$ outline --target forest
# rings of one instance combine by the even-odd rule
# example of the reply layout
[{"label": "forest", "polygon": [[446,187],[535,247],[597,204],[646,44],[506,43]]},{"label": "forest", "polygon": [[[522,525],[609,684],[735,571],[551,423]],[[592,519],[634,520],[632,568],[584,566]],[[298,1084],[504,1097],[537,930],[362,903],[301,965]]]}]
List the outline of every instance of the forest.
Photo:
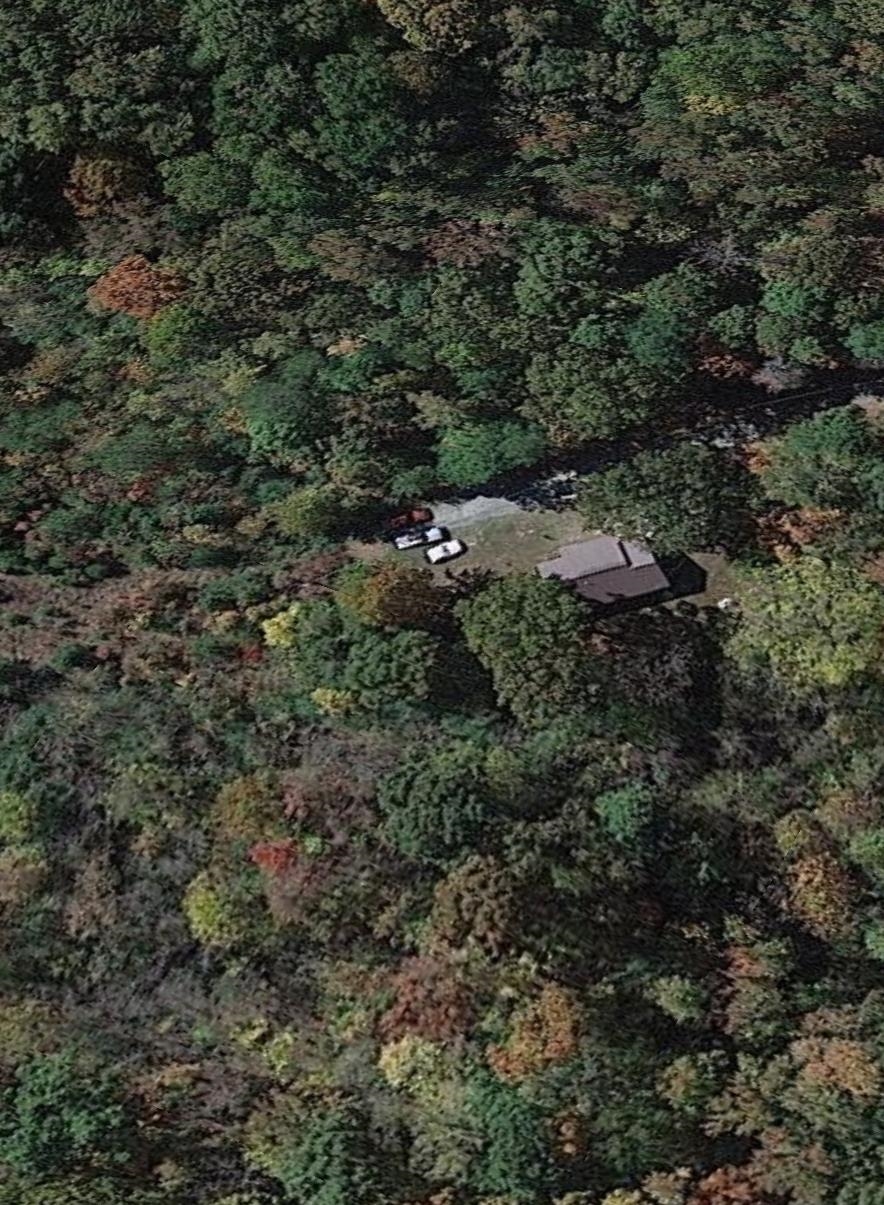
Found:
[{"label": "forest", "polygon": [[[884,0],[0,0],[0,1205],[884,1205]],[[514,490],[563,470],[577,473],[572,511],[587,529],[650,542],[662,557],[713,556],[728,572],[728,606],[699,593],[659,605],[603,610],[536,572],[454,563],[443,574],[378,538],[398,511]]]}]

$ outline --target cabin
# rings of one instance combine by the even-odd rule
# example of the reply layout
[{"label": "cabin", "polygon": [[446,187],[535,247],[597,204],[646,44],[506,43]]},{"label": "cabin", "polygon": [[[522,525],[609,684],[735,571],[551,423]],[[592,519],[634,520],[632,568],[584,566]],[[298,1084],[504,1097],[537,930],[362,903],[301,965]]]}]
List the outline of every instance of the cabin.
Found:
[{"label": "cabin", "polygon": [[568,584],[579,595],[588,601],[602,607],[609,607],[646,598],[650,603],[654,596],[662,596],[670,587],[670,582],[653,553],[642,545],[608,536],[600,536],[563,547],[555,558],[538,563],[537,570],[541,577],[558,579]]}]

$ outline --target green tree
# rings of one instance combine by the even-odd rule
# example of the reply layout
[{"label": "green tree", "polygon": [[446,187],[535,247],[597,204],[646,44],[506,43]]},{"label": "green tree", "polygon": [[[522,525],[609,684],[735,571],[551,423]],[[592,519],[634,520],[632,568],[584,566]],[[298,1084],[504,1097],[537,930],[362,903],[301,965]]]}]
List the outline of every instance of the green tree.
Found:
[{"label": "green tree", "polygon": [[466,486],[481,484],[512,469],[536,462],[543,454],[545,442],[542,432],[535,425],[505,420],[490,420],[447,430],[440,439],[438,457],[438,474],[441,479],[455,485]]},{"label": "green tree", "polygon": [[884,882],[884,827],[862,829],[852,837],[849,846],[849,857],[871,878],[880,882]]},{"label": "green tree", "polygon": [[245,203],[249,190],[248,172],[241,164],[225,160],[220,154],[207,151],[201,151],[167,162],[162,168],[166,191],[183,210],[200,214],[214,214],[228,212]]},{"label": "green tree", "polygon": [[664,52],[652,87],[645,93],[644,103],[651,112],[672,111],[672,106],[701,114],[724,116],[734,113],[765,89],[774,87],[788,69],[790,60],[787,50],[773,31],[763,29],[743,39],[735,38],[728,32],[687,45],[667,48]]},{"label": "green tree", "polygon": [[182,901],[183,910],[193,936],[205,947],[229,948],[240,945],[250,933],[250,912],[255,908],[255,901],[232,884],[226,884],[218,873],[205,870],[198,873],[188,886]]},{"label": "green tree", "polygon": [[658,1080],[658,1093],[676,1109],[692,1117],[703,1117],[707,1113],[711,1100],[720,1092],[727,1067],[725,1055],[720,1051],[701,1051],[694,1054],[682,1055],[673,1060],[665,1069]]},{"label": "green tree", "polygon": [[627,847],[640,846],[643,836],[653,818],[653,806],[651,793],[645,785],[639,784],[632,786],[626,786],[602,793],[592,803],[606,832],[616,841]]},{"label": "green tree", "polygon": [[152,364],[164,371],[204,351],[212,329],[205,318],[183,304],[174,304],[161,310],[144,328],[143,340]]},{"label": "green tree", "polygon": [[740,597],[742,611],[740,625],[730,643],[731,653],[742,661],[767,663],[786,684],[799,688],[841,687],[862,676],[879,671],[884,630],[884,593],[850,565],[827,564],[816,558],[804,555],[792,563],[747,573]]},{"label": "green tree", "polygon": [[273,373],[259,379],[243,395],[240,402],[253,457],[283,466],[301,462],[309,457],[318,440],[332,433],[334,426],[334,410],[315,383],[322,360],[311,350],[306,350],[288,358],[275,367]]},{"label": "green tree", "polygon": [[563,446],[576,445],[619,435],[647,418],[656,403],[665,400],[669,386],[664,377],[625,359],[605,362],[593,348],[571,344],[564,344],[553,351],[538,352],[532,357],[524,375],[530,399],[522,408],[526,417],[539,423],[546,431],[550,444]]},{"label": "green tree", "polygon": [[315,71],[314,88],[322,109],[313,122],[318,148],[329,168],[343,175],[359,177],[381,168],[398,151],[406,151],[410,130],[400,111],[400,96],[395,75],[377,47],[366,41],[358,44],[352,52],[331,54],[320,62]]},{"label": "green tree", "polygon": [[18,791],[2,790],[0,794],[0,843],[19,844],[33,837],[38,821],[37,809],[32,799]]},{"label": "green tree", "polygon": [[867,420],[855,407],[844,407],[821,413],[806,421],[791,426],[785,435],[770,445],[770,460],[763,474],[763,485],[768,496],[794,506],[806,506],[860,508],[868,499],[870,485],[874,485],[874,476],[881,461],[881,448]]},{"label": "green tree", "polygon": [[205,467],[210,461],[209,448],[194,439],[192,425],[177,431],[172,423],[165,424],[138,422],[128,428],[106,438],[89,457],[89,461],[109,476],[125,480],[147,473],[180,471],[185,465]]},{"label": "green tree", "polygon": [[884,319],[878,319],[852,327],[844,342],[847,347],[858,360],[878,363],[884,360]]},{"label": "green tree", "polygon": [[448,740],[437,749],[416,748],[403,758],[399,767],[383,780],[378,790],[378,802],[385,819],[384,828],[386,836],[395,847],[410,856],[432,862],[445,862],[463,851],[477,847],[492,816],[492,801],[484,771],[483,749],[471,742]]},{"label": "green tree", "polygon": [[254,187],[249,200],[258,209],[268,211],[273,214],[312,214],[320,210],[324,201],[323,193],[309,168],[292,155],[275,149],[264,151],[252,168]]},{"label": "green tree", "polygon": [[660,551],[692,551],[735,542],[748,522],[752,491],[751,478],[727,453],[686,442],[664,451],[639,453],[631,461],[597,473],[580,481],[578,508],[590,526],[624,538],[648,540]]},{"label": "green tree", "polygon": [[503,1196],[516,1202],[534,1203],[541,1196],[549,1193],[555,1182],[547,1132],[542,1111],[524,1095],[487,1074],[476,1077],[470,1092],[471,1111],[477,1120],[482,1138],[482,1146],[470,1178],[481,1193]]},{"label": "green tree", "polygon": [[558,324],[565,330],[603,299],[602,283],[610,272],[610,262],[620,241],[616,234],[576,226],[571,223],[541,219],[529,225],[519,244],[519,267],[513,290],[519,312],[528,321],[542,319]]},{"label": "green tree", "polygon": [[123,1107],[118,1077],[107,1069],[94,1070],[83,1065],[70,1049],[60,1053],[35,1056],[17,1069],[14,1080],[3,1092],[0,1119],[0,1161],[18,1172],[33,1175],[53,1174],[94,1164],[107,1166],[128,1161],[128,1119]]},{"label": "green tree", "polygon": [[327,485],[303,486],[292,491],[266,508],[266,512],[282,535],[294,539],[313,539],[330,536],[341,527],[344,515],[339,494],[333,487]]},{"label": "green tree", "polygon": [[444,593],[434,586],[431,573],[427,570],[395,561],[389,561],[376,567],[370,567],[362,564],[351,567],[339,578],[334,595],[338,604],[362,622],[370,625],[383,627],[422,626],[440,618],[444,604]]},{"label": "green tree", "polygon": [[439,649],[436,639],[425,632],[406,630],[389,634],[364,629],[354,634],[339,679],[329,684],[351,695],[358,706],[368,712],[382,713],[391,708],[420,706],[432,701],[436,684],[435,680]]},{"label": "green tree", "polygon": [[288,1199],[318,1205],[380,1205],[382,1198],[379,1182],[378,1157],[369,1138],[367,1117],[355,1104],[343,1102],[324,1107],[308,1108],[295,1095],[279,1094],[266,1111],[257,1113],[250,1119],[247,1143],[248,1156],[254,1165],[280,1182]]},{"label": "green tree", "polygon": [[657,977],[649,986],[647,994],[660,1009],[680,1024],[700,1021],[704,1017],[707,1005],[706,994],[701,985],[693,980],[681,975]]},{"label": "green tree", "polygon": [[29,1177],[0,1185],[0,1205],[170,1205],[170,1195],[161,1189],[143,1188],[135,1184],[132,1177],[109,1178],[103,1175],[77,1176],[69,1173],[62,1178],[48,1180],[41,1178],[36,1184]]},{"label": "green tree", "polygon": [[435,693],[439,644],[436,638],[425,632],[412,630],[388,631],[365,626],[333,602],[314,600],[299,603],[271,621],[270,643],[282,649],[294,681],[302,695],[327,712],[387,713],[426,705]]},{"label": "green tree", "polygon": [[659,370],[676,377],[690,366],[690,348],[702,323],[703,314],[709,308],[714,290],[708,274],[690,265],[680,265],[675,271],[654,278],[639,291],[643,305],[640,314],[626,327],[626,341],[631,357],[643,367]]},{"label": "green tree", "polygon": [[441,3],[434,0],[379,0],[379,10],[394,27],[401,30],[406,40],[423,52],[454,54],[469,48],[474,38],[481,28],[480,7],[471,0],[445,0]]},{"label": "green tree", "polygon": [[515,576],[494,582],[474,598],[459,604],[458,613],[469,649],[491,673],[498,700],[524,722],[542,724],[560,712],[586,704],[590,678],[588,653],[584,643],[587,621],[587,610],[562,584],[532,576]]}]

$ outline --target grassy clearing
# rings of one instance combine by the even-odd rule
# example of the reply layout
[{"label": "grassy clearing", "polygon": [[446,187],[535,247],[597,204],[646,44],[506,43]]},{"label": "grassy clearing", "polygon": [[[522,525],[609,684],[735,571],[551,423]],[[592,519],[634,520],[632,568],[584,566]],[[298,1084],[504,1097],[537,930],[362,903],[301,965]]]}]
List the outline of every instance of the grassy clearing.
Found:
[{"label": "grassy clearing", "polygon": [[502,575],[530,571],[542,560],[553,557],[562,545],[581,539],[587,534],[582,518],[575,511],[524,511],[517,515],[491,519],[464,530],[462,537],[468,545],[468,552],[456,562],[456,569],[486,569]]},{"label": "grassy clearing", "polygon": [[[514,514],[451,527],[451,535],[462,539],[468,544],[468,552],[455,561],[431,568],[434,575],[440,581],[446,580],[446,571],[457,574],[480,570],[502,575],[533,571],[537,563],[555,555],[562,546],[599,533],[585,525],[584,520],[573,510],[556,511],[521,511]],[[724,555],[710,553],[689,553],[690,559],[706,573],[705,590],[688,596],[698,606],[711,606],[738,593],[737,584],[731,563]],[[353,542],[348,545],[350,556],[371,563],[392,556],[408,560],[417,565],[425,565],[421,548],[398,554],[385,542]]]},{"label": "grassy clearing", "polygon": [[723,554],[713,553],[691,553],[691,559],[704,570],[707,576],[705,590],[701,593],[691,596],[690,601],[699,606],[715,605],[724,598],[734,597],[739,594],[739,583],[731,562]]},{"label": "grassy clearing", "polygon": [[[580,516],[574,511],[521,511],[515,514],[466,525],[461,530],[452,525],[451,536],[463,539],[469,550],[454,562],[432,568],[436,577],[444,580],[446,567],[453,573],[480,570],[485,570],[502,575],[531,571],[538,562],[555,555],[561,545],[581,539],[588,534]],[[359,559],[374,562],[391,554],[389,544],[353,542],[348,547],[349,554]],[[417,564],[425,565],[422,550],[416,549],[394,555],[407,558]]]}]

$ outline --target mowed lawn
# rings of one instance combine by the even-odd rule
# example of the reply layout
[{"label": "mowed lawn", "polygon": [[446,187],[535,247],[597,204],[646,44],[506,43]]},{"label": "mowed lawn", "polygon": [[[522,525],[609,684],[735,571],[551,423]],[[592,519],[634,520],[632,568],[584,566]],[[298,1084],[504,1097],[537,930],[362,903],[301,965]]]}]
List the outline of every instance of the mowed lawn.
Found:
[{"label": "mowed lawn", "polygon": [[469,550],[450,566],[452,570],[483,569],[503,574],[531,571],[541,561],[554,556],[562,545],[584,538],[588,534],[582,518],[573,510],[521,512],[510,516],[488,519],[451,534],[464,540]]},{"label": "mowed lawn", "polygon": [[[467,545],[467,552],[455,560],[431,568],[435,577],[443,582],[450,575],[484,570],[500,576],[532,571],[539,562],[554,557],[562,546],[598,534],[575,510],[522,510],[504,516],[469,520],[450,526],[451,538],[461,538]],[[699,592],[690,591],[684,596],[701,606],[714,605],[722,599],[738,594],[738,587],[729,559],[718,553],[691,553],[687,556],[705,573],[705,588]],[[422,548],[399,552],[383,541],[352,541],[348,546],[349,553],[356,558],[370,563],[389,558],[426,567]]]},{"label": "mowed lawn", "polygon": [[[574,511],[524,510],[504,517],[487,518],[450,527],[450,537],[463,539],[467,546],[467,553],[447,564],[433,567],[434,575],[444,580],[446,568],[452,573],[480,570],[486,570],[502,575],[532,570],[538,562],[554,556],[562,545],[584,538],[589,534],[581,517]],[[415,549],[404,552],[394,552],[388,543],[353,541],[347,549],[355,557],[369,562],[391,556],[425,566],[422,549]]]},{"label": "mowed lawn", "polygon": [[706,574],[705,588],[701,593],[689,596],[691,601],[699,606],[715,605],[723,599],[739,597],[740,581],[731,561],[721,553],[691,553],[690,557]]}]

